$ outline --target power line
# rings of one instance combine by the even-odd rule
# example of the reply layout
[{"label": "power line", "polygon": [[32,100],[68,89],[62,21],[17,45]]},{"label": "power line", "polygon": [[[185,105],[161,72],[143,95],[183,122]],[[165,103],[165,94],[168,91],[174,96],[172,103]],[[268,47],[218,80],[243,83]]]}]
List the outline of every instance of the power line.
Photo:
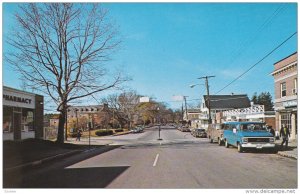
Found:
[{"label": "power line", "polygon": [[247,47],[255,42],[255,40],[258,36],[264,29],[265,28],[269,25],[276,16],[285,9],[286,5],[287,4],[281,4],[264,22],[261,26],[257,29],[252,37],[250,37],[243,42],[240,42],[240,45],[237,50],[232,52],[232,59],[230,63],[232,64],[241,54],[242,53],[246,50],[247,50]]},{"label": "power line", "polygon": [[297,34],[297,31],[296,31],[276,47],[270,52],[261,59],[256,63],[253,65],[243,73],[236,78],[220,90],[214,94],[217,94],[222,91],[233,83],[244,75],[257,65],[267,58],[270,55],[284,44],[295,35]]}]

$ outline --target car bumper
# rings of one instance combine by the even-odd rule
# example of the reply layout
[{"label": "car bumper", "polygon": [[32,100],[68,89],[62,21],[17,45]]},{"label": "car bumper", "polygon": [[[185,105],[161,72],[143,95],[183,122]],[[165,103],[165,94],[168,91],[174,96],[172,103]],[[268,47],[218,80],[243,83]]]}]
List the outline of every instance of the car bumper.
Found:
[{"label": "car bumper", "polygon": [[242,146],[240,147],[247,148],[260,149],[264,149],[275,148],[275,144],[273,143],[244,143],[240,145]]}]

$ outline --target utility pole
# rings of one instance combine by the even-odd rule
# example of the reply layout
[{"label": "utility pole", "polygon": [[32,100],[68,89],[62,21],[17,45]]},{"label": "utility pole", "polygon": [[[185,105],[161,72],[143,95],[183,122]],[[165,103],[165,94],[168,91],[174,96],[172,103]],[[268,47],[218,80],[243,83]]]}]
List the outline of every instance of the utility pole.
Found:
[{"label": "utility pole", "polygon": [[184,113],[183,106],[183,102],[182,104],[181,114],[182,116],[182,122],[183,124]]},{"label": "utility pole", "polygon": [[209,89],[208,78],[212,78],[216,76],[203,76],[205,77],[201,77],[197,79],[205,79],[205,83],[207,92],[207,99],[208,111],[209,115],[208,122],[210,124],[212,124],[211,112],[210,99]]},{"label": "utility pole", "polygon": [[187,108],[186,97],[189,97],[187,96],[183,96],[185,103],[185,108],[186,118],[188,121],[188,117]]}]

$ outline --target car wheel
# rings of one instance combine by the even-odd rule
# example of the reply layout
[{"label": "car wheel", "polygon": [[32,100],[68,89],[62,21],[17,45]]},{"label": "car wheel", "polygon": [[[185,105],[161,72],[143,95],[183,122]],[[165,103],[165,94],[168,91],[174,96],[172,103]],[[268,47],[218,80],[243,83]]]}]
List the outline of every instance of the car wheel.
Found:
[{"label": "car wheel", "polygon": [[244,150],[240,144],[239,142],[238,145],[238,152],[241,153],[244,151]]},{"label": "car wheel", "polygon": [[220,138],[218,140],[218,145],[221,146],[222,144],[222,142]]},{"label": "car wheel", "polygon": [[225,147],[228,148],[229,148],[229,145],[226,139],[225,142]]}]

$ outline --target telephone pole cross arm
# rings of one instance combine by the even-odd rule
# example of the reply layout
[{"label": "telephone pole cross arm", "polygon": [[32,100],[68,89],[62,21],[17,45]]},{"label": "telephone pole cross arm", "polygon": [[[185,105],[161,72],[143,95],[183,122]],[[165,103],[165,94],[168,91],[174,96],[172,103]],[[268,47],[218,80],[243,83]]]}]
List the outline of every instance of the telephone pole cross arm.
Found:
[{"label": "telephone pole cross arm", "polygon": [[203,76],[205,77],[201,77],[197,79],[205,79],[205,83],[207,92],[207,98],[208,114],[209,114],[208,123],[210,124],[212,123],[211,112],[210,99],[209,88],[208,79],[211,78],[216,77],[214,76]]}]

